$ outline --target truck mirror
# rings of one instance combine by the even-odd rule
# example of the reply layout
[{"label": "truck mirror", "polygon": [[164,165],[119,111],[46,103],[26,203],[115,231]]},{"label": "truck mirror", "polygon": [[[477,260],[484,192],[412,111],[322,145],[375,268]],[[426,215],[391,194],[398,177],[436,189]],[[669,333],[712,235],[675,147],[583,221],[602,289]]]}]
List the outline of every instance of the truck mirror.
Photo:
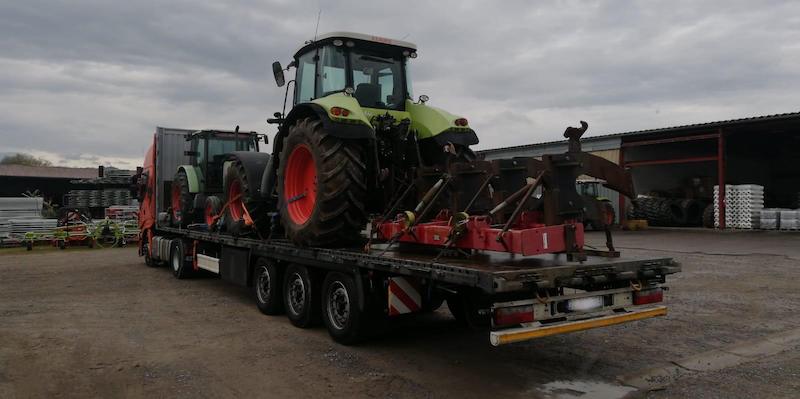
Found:
[{"label": "truck mirror", "polygon": [[275,61],[272,65],[273,74],[277,85],[278,87],[282,87],[285,83],[285,79],[283,69],[280,63],[281,62]]}]

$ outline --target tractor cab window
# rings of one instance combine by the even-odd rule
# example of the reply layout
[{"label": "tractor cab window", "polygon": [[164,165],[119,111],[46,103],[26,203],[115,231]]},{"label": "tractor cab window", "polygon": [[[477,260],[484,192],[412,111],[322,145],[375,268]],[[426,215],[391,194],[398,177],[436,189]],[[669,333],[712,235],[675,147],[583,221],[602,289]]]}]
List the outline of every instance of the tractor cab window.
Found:
[{"label": "tractor cab window", "polygon": [[316,97],[319,98],[337,92],[344,90],[346,86],[346,58],[342,49],[338,47],[330,46],[325,46],[320,51],[320,70],[318,75],[317,90]]},{"label": "tractor cab window", "polygon": [[354,96],[362,107],[389,109],[401,109],[405,99],[402,81],[402,64],[400,60],[395,58],[372,55],[351,50],[351,62],[353,73],[353,82],[355,90]]},{"label": "tractor cab window", "polygon": [[295,95],[295,103],[299,103],[308,102],[314,99],[315,90],[316,64],[314,59],[316,54],[315,52],[309,52],[299,57],[297,64]]}]

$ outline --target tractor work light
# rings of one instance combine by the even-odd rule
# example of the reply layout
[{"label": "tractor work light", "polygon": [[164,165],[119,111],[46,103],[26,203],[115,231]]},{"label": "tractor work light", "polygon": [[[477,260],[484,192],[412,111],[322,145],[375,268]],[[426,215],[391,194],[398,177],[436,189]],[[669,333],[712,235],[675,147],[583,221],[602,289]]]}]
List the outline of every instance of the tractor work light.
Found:
[{"label": "tractor work light", "polygon": [[498,308],[494,310],[494,322],[495,326],[504,326],[515,325],[525,323],[529,323],[534,321],[534,310],[532,305],[524,305],[522,306],[517,306]]},{"label": "tractor work light", "polygon": [[456,119],[454,123],[458,126],[465,127],[469,124],[468,123],[467,119],[463,118],[458,118],[460,119]]},{"label": "tractor work light", "polygon": [[340,39],[337,39],[333,40],[333,45],[339,47],[343,45],[344,44],[342,40]]},{"label": "tractor work light", "polygon": [[338,107],[333,107],[330,109],[330,113],[334,116],[339,116],[346,117],[350,115],[350,111],[344,108]]}]

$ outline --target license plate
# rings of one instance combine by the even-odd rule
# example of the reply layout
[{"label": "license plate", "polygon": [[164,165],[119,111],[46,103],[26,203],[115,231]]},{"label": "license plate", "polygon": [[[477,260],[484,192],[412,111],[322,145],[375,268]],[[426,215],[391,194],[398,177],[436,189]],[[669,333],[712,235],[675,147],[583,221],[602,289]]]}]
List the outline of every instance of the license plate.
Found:
[{"label": "license plate", "polygon": [[602,307],[604,303],[603,298],[599,296],[589,297],[572,299],[568,301],[567,305],[567,309],[572,312],[578,312],[587,311],[595,309]]}]

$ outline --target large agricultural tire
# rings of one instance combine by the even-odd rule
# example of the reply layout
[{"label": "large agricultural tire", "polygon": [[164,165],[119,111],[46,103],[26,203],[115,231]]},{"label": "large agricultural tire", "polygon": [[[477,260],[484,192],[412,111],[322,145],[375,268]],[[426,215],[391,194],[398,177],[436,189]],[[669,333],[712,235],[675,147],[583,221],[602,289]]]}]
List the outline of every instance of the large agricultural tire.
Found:
[{"label": "large agricultural tire", "polygon": [[351,345],[356,344],[363,340],[367,332],[370,319],[369,315],[362,309],[366,308],[360,302],[357,286],[352,276],[337,272],[332,272],[327,274],[322,287],[322,316],[327,329],[331,337],[337,342],[344,345]]},{"label": "large agricultural tire", "polygon": [[[263,232],[268,229],[269,214],[264,201],[259,198],[258,189],[260,182],[248,182],[244,165],[238,160],[234,160],[228,168],[224,179],[226,183],[225,192],[228,205],[224,219],[227,232],[234,235],[241,235],[255,230]],[[255,225],[249,227],[244,221],[245,209]]]},{"label": "large agricultural tire", "polygon": [[709,203],[704,209],[702,217],[702,221],[703,227],[708,228],[714,228],[715,224],[714,205]]},{"label": "large agricultural tire", "polygon": [[277,315],[283,312],[284,307],[282,290],[283,288],[283,282],[276,262],[267,260],[263,258],[259,258],[256,264],[253,285],[253,290],[258,309],[264,314],[269,315]]},{"label": "large agricultural tire", "polygon": [[358,241],[365,224],[366,170],[362,146],[357,141],[338,138],[325,132],[321,122],[306,118],[291,127],[282,152],[278,175],[278,192],[281,220],[287,237],[297,245],[308,246],[342,246]]},{"label": "large agricultural tire", "polygon": [[171,214],[173,225],[177,227],[184,227],[193,222],[192,219],[194,215],[193,202],[193,196],[190,192],[188,178],[184,170],[179,170],[174,177],[171,186]]},{"label": "large agricultural tire", "polygon": [[286,268],[283,283],[284,306],[287,317],[293,325],[299,328],[309,328],[319,324],[321,317],[321,297],[319,279],[307,267],[300,265],[292,264]]},{"label": "large agricultural tire", "polygon": [[683,215],[682,225],[694,227],[702,224],[702,214],[703,210],[700,205],[699,201],[692,199],[684,199],[679,202]]},{"label": "large agricultural tire", "polygon": [[209,231],[216,231],[218,227],[220,220],[219,216],[222,206],[222,202],[220,198],[216,196],[212,195],[207,197],[205,201],[204,209],[203,214],[203,219],[208,227]]}]

